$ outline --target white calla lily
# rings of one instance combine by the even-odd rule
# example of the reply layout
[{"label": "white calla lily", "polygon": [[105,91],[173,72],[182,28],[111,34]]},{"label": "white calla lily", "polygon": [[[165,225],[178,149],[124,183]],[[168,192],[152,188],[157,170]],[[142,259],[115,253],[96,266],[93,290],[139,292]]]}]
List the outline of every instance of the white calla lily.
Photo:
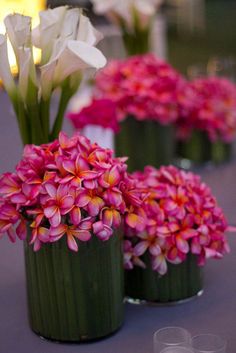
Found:
[{"label": "white calla lily", "polygon": [[40,12],[40,23],[37,27],[33,29],[32,34],[32,39],[33,45],[37,47],[42,49],[42,63],[45,64],[49,59],[51,55],[53,50],[54,42],[60,34],[61,28],[67,9],[65,6],[61,6],[54,9],[50,9]]},{"label": "white calla lily", "polygon": [[[94,11],[98,14],[105,14],[109,11],[114,10],[114,12],[116,8],[118,3],[118,0],[92,0],[93,5],[94,7]],[[124,0],[120,0],[120,2],[124,2]]]},{"label": "white calla lily", "polygon": [[77,8],[67,9],[64,19],[64,20],[61,27],[60,34],[60,38],[69,40],[73,40],[76,39],[79,25],[81,14],[81,9]]},{"label": "white calla lily", "polygon": [[120,28],[124,45],[129,55],[142,54],[150,51],[150,40],[154,16],[158,8],[164,0],[91,0],[94,6],[94,11],[98,14],[104,14],[109,20]]},{"label": "white calla lily", "polygon": [[[49,9],[40,13],[40,24],[31,32],[31,18],[20,14],[10,15],[5,18],[6,35],[0,35],[0,76],[13,104],[22,138],[24,144],[31,143],[39,144],[54,140],[58,135],[61,129],[65,112],[70,99],[78,89],[84,71],[96,70],[106,65],[106,59],[100,51],[94,45],[103,37],[83,14],[81,9],[63,6],[53,9]],[[8,37],[16,54],[19,75],[19,79],[16,83],[11,73],[10,66],[8,59],[7,42]],[[42,57],[40,65],[41,76],[37,83],[36,70],[34,62],[32,44],[42,50]],[[51,97],[56,88],[60,88],[60,95],[57,112],[51,120]]]},{"label": "white calla lily", "polygon": [[95,46],[99,41],[103,39],[103,34],[95,29],[88,18],[88,17],[85,16],[81,14],[80,19],[77,37],[76,39],[80,41],[86,42],[88,44],[92,46]]},{"label": "white calla lily", "polygon": [[3,83],[6,90],[11,97],[15,95],[16,90],[16,86],[13,77],[11,73],[10,66],[8,58],[7,49],[7,39],[6,35],[4,35],[0,34],[0,77]]},{"label": "white calla lily", "polygon": [[[80,41],[70,40],[67,44],[66,48],[61,54],[58,61],[54,76],[55,83],[62,81],[72,74],[78,71],[87,69],[92,68],[96,70],[100,69],[106,65],[106,60],[105,56],[101,52],[101,51],[94,47],[87,44],[87,43]],[[67,63],[70,62],[70,65]]]},{"label": "white calla lily", "polygon": [[154,14],[156,10],[156,7],[154,3],[152,2],[147,2],[144,0],[136,0],[135,7],[135,8],[138,13],[143,14],[149,16],[155,15]]},{"label": "white calla lily", "polygon": [[61,39],[70,40],[78,40],[83,41],[91,45],[95,45],[104,37],[101,33],[94,28],[89,19],[89,18],[83,15],[81,9],[75,8],[67,10],[64,19],[59,36]]},{"label": "white calla lily", "polygon": [[126,23],[129,27],[132,23],[132,10],[134,10],[138,15],[153,16],[157,8],[159,7],[163,0],[92,0],[94,7],[95,12],[98,14],[103,14],[110,18],[114,18],[115,15],[111,16],[112,13],[122,18]]},{"label": "white calla lily", "polygon": [[[47,97],[53,87],[60,85],[67,77],[79,71],[92,68],[96,70],[101,68],[106,65],[106,59],[102,53],[96,48],[82,41],[69,40],[61,51],[49,62],[45,65],[41,67],[41,71],[42,93],[45,98]],[[57,47],[60,47],[59,43]]]},{"label": "white calla lily", "polygon": [[31,19],[30,17],[18,14],[11,14],[13,15],[9,15],[4,19],[4,23],[6,28],[6,32],[9,38],[15,54],[18,65],[19,65],[19,48],[23,46],[28,47],[31,45]]},{"label": "white calla lily", "polygon": [[20,48],[19,49],[19,62],[20,66],[19,77],[19,85],[20,93],[22,98],[26,103],[27,99],[27,96],[29,92],[32,88],[32,83],[36,88],[37,84],[36,73],[34,63],[32,51],[30,48],[22,47]]}]

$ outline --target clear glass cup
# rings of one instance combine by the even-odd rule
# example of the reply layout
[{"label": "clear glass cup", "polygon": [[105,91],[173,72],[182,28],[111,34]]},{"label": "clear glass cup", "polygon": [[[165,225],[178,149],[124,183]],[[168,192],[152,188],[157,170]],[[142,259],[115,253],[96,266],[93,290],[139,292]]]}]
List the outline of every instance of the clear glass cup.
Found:
[{"label": "clear glass cup", "polygon": [[180,346],[177,346],[173,347],[169,347],[162,350],[161,353],[193,353],[195,352],[191,349],[193,348],[184,347]]},{"label": "clear glass cup", "polygon": [[236,58],[232,57],[222,57],[216,56],[209,58],[207,65],[207,69],[208,75],[213,76],[220,76],[225,77],[235,82],[236,80]]},{"label": "clear glass cup", "polygon": [[191,336],[189,332],[183,328],[179,327],[165,327],[155,332],[153,337],[153,341],[154,353],[161,353],[165,348],[182,347],[190,347]]},{"label": "clear glass cup", "polygon": [[212,334],[201,334],[199,335],[193,336],[191,340],[191,346],[194,352],[195,353],[226,353],[226,348],[227,342],[222,337]]}]

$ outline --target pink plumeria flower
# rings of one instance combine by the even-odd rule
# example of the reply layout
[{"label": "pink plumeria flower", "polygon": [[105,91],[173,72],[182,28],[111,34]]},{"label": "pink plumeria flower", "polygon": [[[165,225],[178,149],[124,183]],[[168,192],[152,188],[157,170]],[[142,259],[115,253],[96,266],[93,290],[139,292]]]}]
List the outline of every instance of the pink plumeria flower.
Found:
[{"label": "pink plumeria flower", "polygon": [[99,221],[93,224],[93,231],[96,236],[100,239],[104,241],[108,240],[112,235],[113,233],[113,231],[111,227],[105,224],[101,221]]},{"label": "pink plumeria flower", "polygon": [[234,83],[222,77],[209,77],[194,80],[184,87],[183,88],[181,94],[179,95],[180,101],[181,114],[177,124],[179,138],[183,140],[189,139],[193,130],[197,130],[205,132],[211,141],[221,140],[226,143],[230,143],[234,140],[236,133],[236,87]]},{"label": "pink plumeria flower", "polygon": [[138,210],[138,213],[134,213],[134,212],[127,214],[125,221],[128,227],[129,227],[136,230],[137,232],[141,232],[145,229],[146,223],[145,213],[141,214],[142,211],[140,210]]},{"label": "pink plumeria flower", "polygon": [[210,190],[196,175],[179,170],[172,166],[162,167],[158,170],[150,166],[145,168],[144,172],[137,172],[132,174],[136,179],[137,189],[144,195],[142,208],[146,215],[146,221],[142,230],[137,227],[139,218],[136,213],[129,213],[126,217],[125,240],[128,240],[131,244],[127,250],[127,258],[132,262],[131,250],[135,256],[141,259],[145,252],[149,254],[153,270],[162,275],[166,273],[168,269],[168,263],[179,264],[186,260],[187,255],[191,253],[197,256],[199,264],[203,265],[208,257],[219,258],[229,251],[228,244],[224,234],[227,228],[227,223],[222,211],[218,206],[215,199],[211,194]]},{"label": "pink plumeria flower", "polygon": [[104,207],[101,214],[101,218],[104,225],[105,224],[110,227],[119,228],[119,227],[121,224],[121,218],[120,211],[119,213],[116,209],[112,208]]},{"label": "pink plumeria flower", "polygon": [[134,248],[134,253],[136,256],[140,256],[144,254],[147,251],[145,250],[149,250],[150,254],[154,256],[156,256],[160,254],[161,252],[161,248],[159,244],[159,239],[154,235],[150,235],[146,233],[141,233],[137,236],[142,240],[138,242],[138,243]]},{"label": "pink plumeria flower", "polygon": [[70,159],[66,160],[62,163],[63,167],[69,174],[68,176],[64,177],[61,181],[61,183],[66,183],[70,181],[71,186],[80,187],[81,187],[81,182],[84,180],[92,180],[97,178],[99,174],[99,173],[95,171],[89,170],[89,165],[84,158],[79,155],[78,155],[75,161],[70,160]]},{"label": "pink plumeria flower", "polygon": [[13,203],[25,204],[27,202],[27,198],[26,197],[22,191],[22,186],[20,186],[20,180],[14,175],[9,174],[11,173],[7,173],[2,176],[0,184],[0,194],[3,194],[5,198],[9,197]]},{"label": "pink plumeria flower", "polygon": [[80,193],[79,191],[75,201],[76,206],[80,208],[82,207],[87,211],[89,216],[96,216],[98,215],[105,204],[104,200],[96,194],[96,192],[92,190],[87,190],[82,188]]},{"label": "pink plumeria flower", "polygon": [[41,243],[45,243],[49,242],[50,239],[49,234],[49,229],[44,227],[34,227],[35,224],[31,224],[32,229],[32,233],[30,241],[30,244],[33,244],[33,247],[34,251],[39,251],[41,247]]},{"label": "pink plumeria flower", "polygon": [[118,120],[122,120],[129,116],[133,116],[136,120],[153,120],[165,125],[176,121],[179,115],[183,110],[178,98],[186,85],[182,76],[167,63],[157,58],[151,54],[145,54],[131,57],[127,59],[112,61],[102,70],[98,74],[96,78],[96,91],[101,97],[112,100],[116,104],[117,108]]},{"label": "pink plumeria flower", "polygon": [[27,225],[31,226],[31,234],[30,243],[37,252],[44,244],[58,241],[65,235],[69,248],[74,251],[78,251],[78,241],[89,241],[92,234],[104,241],[108,240],[113,234],[114,230],[120,226],[126,216],[130,213],[140,214],[145,211],[138,210],[142,203],[141,193],[136,191],[134,183],[127,172],[126,157],[114,158],[112,150],[105,149],[93,144],[85,137],[77,134],[70,139],[66,134],[60,133],[58,140],[41,146],[27,145],[24,150],[23,158],[18,164],[14,173],[7,173],[0,177],[0,238],[6,233],[13,243],[16,239],[16,235],[21,239],[25,239],[27,234]]},{"label": "pink plumeria flower", "polygon": [[142,268],[146,268],[146,266],[144,262],[137,256],[134,253],[134,248],[132,247],[132,243],[128,240],[124,240],[123,246],[124,254],[124,268],[129,270],[134,268],[134,265],[138,266]]},{"label": "pink plumeria flower", "polygon": [[49,196],[48,202],[45,206],[44,211],[44,215],[48,218],[51,225],[51,226],[56,227],[61,223],[61,216],[66,214],[70,212],[70,211],[73,207],[74,202],[74,198],[70,195],[68,193],[68,187],[62,184],[57,188],[52,184],[45,184],[45,189],[46,189]]},{"label": "pink plumeria flower", "polygon": [[114,132],[118,132],[119,130],[117,115],[116,108],[116,104],[112,101],[108,99],[93,99],[90,104],[86,106],[77,112],[69,112],[68,117],[72,122],[75,128],[80,130],[89,125],[101,126],[104,128],[108,128],[114,131]]},{"label": "pink plumeria flower", "polygon": [[76,225],[71,225],[61,224],[56,227],[52,227],[49,232],[50,240],[52,242],[54,242],[60,239],[65,235],[67,236],[67,244],[70,250],[77,252],[78,250],[78,245],[76,241],[76,239],[81,240],[79,241],[87,242],[91,237],[91,220],[89,217],[88,219],[84,219],[79,225],[75,226]]},{"label": "pink plumeria flower", "polygon": [[159,255],[155,256],[152,257],[152,266],[153,270],[158,272],[161,275],[165,275],[167,273],[168,269],[167,262],[166,258],[165,253],[160,253]]}]

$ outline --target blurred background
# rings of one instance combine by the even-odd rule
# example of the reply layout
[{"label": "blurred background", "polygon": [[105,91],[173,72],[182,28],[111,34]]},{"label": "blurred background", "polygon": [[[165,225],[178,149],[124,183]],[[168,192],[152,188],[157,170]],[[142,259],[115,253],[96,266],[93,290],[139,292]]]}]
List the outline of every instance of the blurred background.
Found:
[{"label": "blurred background", "polygon": [[[162,50],[161,55],[164,52],[171,64],[183,73],[191,75],[196,75],[200,72],[206,70],[208,65],[208,70],[218,70],[219,73],[226,74],[235,78],[236,66],[235,62],[236,58],[236,26],[235,22],[236,4],[236,0],[164,0],[159,17],[159,30],[164,37],[161,41],[165,41],[164,48],[162,42]],[[90,1],[86,0],[72,0],[68,1],[56,0],[48,0],[47,5],[51,7],[59,6],[63,4],[78,5],[88,9],[88,14],[96,25],[102,25],[106,23],[104,18],[99,17],[92,15],[92,7]]]},{"label": "blurred background", "polygon": [[[236,32],[235,28],[236,0],[165,0],[157,14],[155,24],[152,35],[153,49],[158,56],[166,59],[178,70],[192,78],[212,74],[224,76],[236,82]],[[0,0],[0,32],[4,33],[3,18],[10,12],[17,12],[26,9],[32,14],[37,14],[39,10],[47,6],[54,7],[66,4],[83,7],[97,29],[104,33],[105,39],[99,45],[105,56],[109,58],[125,57],[125,52],[119,30],[107,21],[104,17],[95,15],[92,10],[92,5],[89,0],[48,0],[28,1]],[[0,92],[0,102],[2,113],[0,117],[0,122],[2,130],[0,151],[1,171],[12,170],[21,156],[22,146],[16,124],[15,117],[8,102],[8,98],[4,91]],[[14,141],[14,146],[6,153],[4,146],[9,145],[9,141]],[[70,132],[71,126],[66,121],[64,129]]]}]

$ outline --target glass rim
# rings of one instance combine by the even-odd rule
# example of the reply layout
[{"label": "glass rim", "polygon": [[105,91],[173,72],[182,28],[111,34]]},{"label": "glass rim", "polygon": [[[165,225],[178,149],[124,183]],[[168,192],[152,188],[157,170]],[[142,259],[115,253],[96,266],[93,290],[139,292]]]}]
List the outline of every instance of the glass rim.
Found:
[{"label": "glass rim", "polygon": [[176,351],[174,350],[178,351],[180,348],[181,352],[181,353],[185,353],[184,351],[186,351],[186,353],[190,353],[194,353],[194,351],[192,347],[176,346],[170,346],[165,348],[160,352],[165,353],[165,352],[169,353],[168,352],[169,349],[173,350],[172,352]]},{"label": "glass rim", "polygon": [[[194,350],[197,350],[202,353],[215,353],[219,352],[223,349],[226,348],[227,344],[227,340],[223,337],[215,334],[209,333],[201,333],[203,334],[198,334],[191,337],[190,341],[191,345]],[[205,338],[209,337],[214,338],[216,338],[218,343],[219,343],[219,346],[210,350],[208,348],[207,350],[203,348],[203,349],[195,347],[194,346],[193,344],[195,339],[201,338],[201,337]]]},{"label": "glass rim", "polygon": [[157,331],[154,332],[153,336],[154,340],[158,340],[160,342],[164,344],[168,344],[170,346],[176,346],[176,343],[184,343],[187,341],[183,340],[178,342],[174,342],[172,343],[165,340],[159,339],[157,337],[158,334],[164,331],[168,331],[170,329],[177,329],[182,332],[184,332],[188,337],[190,343],[191,337],[191,336],[190,332],[186,329],[182,327],[178,326],[168,326],[157,330]]}]

